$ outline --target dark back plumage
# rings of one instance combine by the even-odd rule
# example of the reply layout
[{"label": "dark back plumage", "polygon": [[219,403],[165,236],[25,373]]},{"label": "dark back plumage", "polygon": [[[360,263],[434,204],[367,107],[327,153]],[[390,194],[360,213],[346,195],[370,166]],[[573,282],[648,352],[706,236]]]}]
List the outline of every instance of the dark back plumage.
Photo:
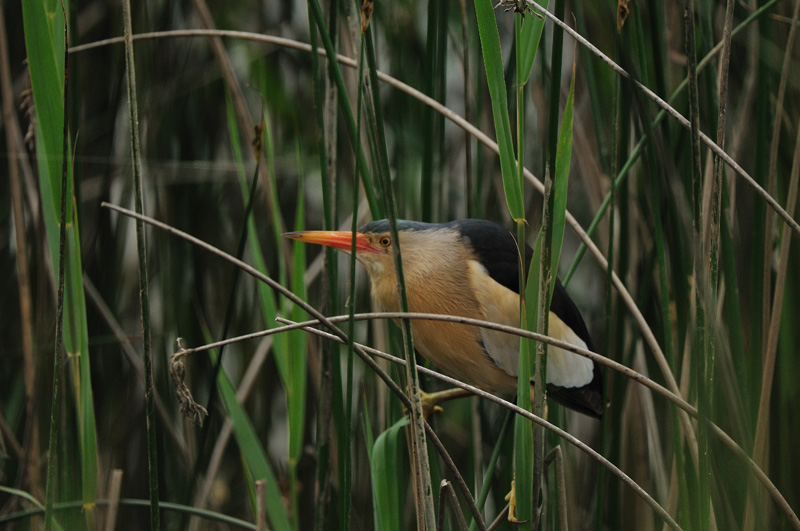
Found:
[{"label": "dark back plumage", "polygon": [[[454,224],[469,241],[475,254],[493,279],[514,292],[519,294],[519,261],[516,240],[510,231],[501,225],[485,220],[468,219],[452,222],[445,225]],[[576,305],[569,297],[560,280],[556,278],[550,309],[586,343],[590,350],[594,350],[592,341],[585,323]],[[526,244],[525,268],[528,272],[533,253],[532,248]]]}]

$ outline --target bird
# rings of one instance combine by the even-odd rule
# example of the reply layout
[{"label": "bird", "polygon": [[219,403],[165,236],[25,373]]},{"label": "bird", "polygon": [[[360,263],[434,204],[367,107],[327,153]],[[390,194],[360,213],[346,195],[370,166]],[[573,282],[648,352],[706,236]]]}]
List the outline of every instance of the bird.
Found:
[{"label": "bird", "polygon": [[[357,230],[355,247],[356,257],[370,277],[372,297],[387,312],[400,312],[393,252],[400,246],[409,311],[467,317],[516,327],[520,326],[519,277],[520,259],[516,240],[511,232],[502,225],[483,219],[462,219],[438,224],[397,219],[398,242],[393,240],[388,220],[371,221]],[[516,394],[520,340],[516,335],[459,323],[425,320],[412,320],[411,329],[416,349],[435,366],[458,379],[495,394]],[[594,361],[550,344],[547,359],[547,397],[566,407],[598,420],[603,414],[601,365]],[[560,281],[556,279],[549,314],[549,336],[595,352],[586,324],[578,309]],[[351,253],[353,233],[348,231],[301,231],[285,233],[284,237],[303,242],[327,246]],[[526,245],[526,264],[531,263],[532,249]]]}]

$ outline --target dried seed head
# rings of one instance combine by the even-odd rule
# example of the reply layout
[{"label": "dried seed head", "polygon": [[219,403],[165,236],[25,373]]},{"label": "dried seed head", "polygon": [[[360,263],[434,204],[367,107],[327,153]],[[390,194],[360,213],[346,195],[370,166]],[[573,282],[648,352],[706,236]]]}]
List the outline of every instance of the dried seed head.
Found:
[{"label": "dried seed head", "polygon": [[206,409],[195,401],[188,387],[185,383],[186,370],[185,370],[186,356],[192,352],[184,348],[182,344],[182,338],[177,338],[178,351],[170,358],[169,371],[172,380],[175,387],[174,392],[180,406],[180,412],[198,426],[202,426],[203,418],[208,414]]}]

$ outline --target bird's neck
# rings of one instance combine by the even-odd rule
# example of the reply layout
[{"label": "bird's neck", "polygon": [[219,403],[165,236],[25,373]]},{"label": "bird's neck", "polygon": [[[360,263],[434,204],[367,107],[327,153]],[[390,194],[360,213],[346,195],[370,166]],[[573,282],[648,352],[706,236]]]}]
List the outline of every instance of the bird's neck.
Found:
[{"label": "bird's neck", "polygon": [[[450,256],[438,254],[432,260],[429,256],[424,263],[415,261],[414,256],[404,257],[403,264],[405,284],[409,307],[409,311],[416,312],[470,316],[477,304],[469,287],[468,266],[467,256]],[[396,277],[393,270],[390,274],[372,276],[372,296],[385,311],[400,311]]]}]

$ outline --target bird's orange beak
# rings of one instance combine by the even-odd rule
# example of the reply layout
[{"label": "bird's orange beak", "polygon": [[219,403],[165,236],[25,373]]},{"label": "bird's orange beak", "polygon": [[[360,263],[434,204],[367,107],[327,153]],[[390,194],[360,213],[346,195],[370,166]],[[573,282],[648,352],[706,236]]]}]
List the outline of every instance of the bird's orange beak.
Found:
[{"label": "bird's orange beak", "polygon": [[[296,232],[284,233],[283,236],[292,239],[303,242],[328,246],[348,252],[352,250],[352,241],[353,233],[346,231],[302,231]],[[364,252],[381,253],[385,251],[373,247],[370,241],[365,234],[360,233],[356,233],[356,253]]]}]

